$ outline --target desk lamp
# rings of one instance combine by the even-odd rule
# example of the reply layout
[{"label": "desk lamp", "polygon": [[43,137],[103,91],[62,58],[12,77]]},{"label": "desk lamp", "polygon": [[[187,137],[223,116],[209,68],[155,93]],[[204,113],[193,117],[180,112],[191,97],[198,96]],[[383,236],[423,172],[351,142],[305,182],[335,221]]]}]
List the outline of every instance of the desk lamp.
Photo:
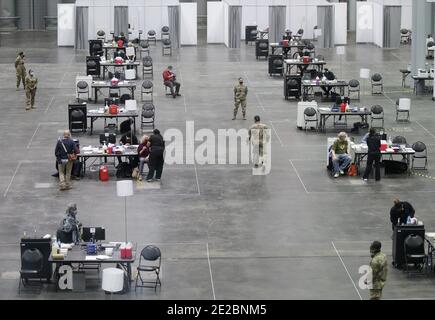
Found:
[{"label": "desk lamp", "polygon": [[120,197],[124,197],[125,205],[125,243],[127,243],[127,219],[126,198],[129,196],[133,196],[133,184],[132,180],[124,180],[120,181],[117,181],[117,196]]}]

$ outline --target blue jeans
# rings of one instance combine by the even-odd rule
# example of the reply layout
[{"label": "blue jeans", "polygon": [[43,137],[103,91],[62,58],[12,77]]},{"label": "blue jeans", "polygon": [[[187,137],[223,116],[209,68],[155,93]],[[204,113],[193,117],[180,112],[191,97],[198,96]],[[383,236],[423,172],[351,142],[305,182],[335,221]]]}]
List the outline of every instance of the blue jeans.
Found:
[{"label": "blue jeans", "polygon": [[333,160],[334,174],[340,172],[338,171],[343,170],[347,168],[350,164],[352,160],[350,156],[347,154],[337,154],[336,156],[336,160]]}]

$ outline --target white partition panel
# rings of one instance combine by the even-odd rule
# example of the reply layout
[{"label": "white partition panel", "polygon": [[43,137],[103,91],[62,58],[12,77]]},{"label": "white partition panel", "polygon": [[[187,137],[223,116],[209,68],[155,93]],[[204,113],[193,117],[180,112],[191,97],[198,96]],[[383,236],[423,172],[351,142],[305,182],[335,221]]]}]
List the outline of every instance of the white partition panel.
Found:
[{"label": "white partition panel", "polygon": [[224,43],[224,15],[223,2],[207,2],[207,43]]},{"label": "white partition panel", "polygon": [[[269,8],[266,4],[265,6],[258,6],[257,9],[257,24],[259,29],[262,30],[263,30],[269,26]],[[244,32],[244,26],[243,28],[243,34]]]},{"label": "white partition panel", "polygon": [[245,26],[250,25],[257,25],[258,27],[257,14],[257,7],[254,5],[250,5],[248,6],[244,6],[242,10],[242,14],[241,29],[242,27],[241,34],[241,40],[245,40]]},{"label": "white partition panel", "polygon": [[181,23],[180,21],[181,27],[180,34],[181,40],[180,38],[181,45],[197,45],[197,3],[180,3],[180,16]]},{"label": "white partition panel", "polygon": [[152,30],[156,31],[156,35],[159,39],[161,35],[162,21],[162,15],[161,11],[162,11],[160,7],[150,6],[149,7],[145,7],[145,28],[144,33],[146,33],[150,30]]},{"label": "white partition panel", "polygon": [[374,41],[373,34],[373,3],[369,2],[357,2],[357,12],[356,35],[356,43],[371,43]]},{"label": "white partition panel", "polygon": [[334,33],[335,41],[335,45],[342,45],[347,44],[347,3],[334,3],[335,13],[334,12],[335,35]]},{"label": "white partition panel", "polygon": [[224,39],[224,43],[228,48],[229,46],[229,20],[228,22],[229,16],[229,6],[228,4],[224,2],[223,5],[223,13],[224,19],[223,23],[224,27],[223,30],[224,36],[223,34]]},{"label": "white partition panel", "polygon": [[373,41],[377,46],[382,47],[383,47],[383,11],[384,6],[376,3],[373,3]]},{"label": "white partition panel", "polygon": [[89,40],[97,38],[97,34],[98,30],[103,30],[106,34],[106,38],[110,36],[110,31],[114,31],[114,11],[113,7],[105,6],[91,6],[88,10],[89,13],[88,18],[88,38]]},{"label": "white partition panel", "polygon": [[75,4],[58,4],[57,11],[58,17],[58,25],[57,40],[58,46],[74,46],[75,38]]}]

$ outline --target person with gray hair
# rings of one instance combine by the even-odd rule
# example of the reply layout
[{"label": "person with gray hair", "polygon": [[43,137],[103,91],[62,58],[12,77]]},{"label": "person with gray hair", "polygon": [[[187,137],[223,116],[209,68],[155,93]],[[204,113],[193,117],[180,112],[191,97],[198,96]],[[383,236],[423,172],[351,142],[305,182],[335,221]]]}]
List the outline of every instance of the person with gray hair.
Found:
[{"label": "person with gray hair", "polygon": [[331,149],[332,156],[333,168],[334,178],[338,178],[340,175],[344,175],[344,170],[348,168],[352,160],[350,156],[350,147],[347,134],[344,132],[340,132]]},{"label": "person with gray hair", "polygon": [[[165,86],[170,88],[171,94],[175,100],[176,96],[181,96],[179,93],[180,88],[181,84],[180,83],[176,81],[176,77],[175,73],[172,72],[173,68],[170,64],[165,71],[164,69],[163,75],[162,73],[163,77],[164,84]],[[175,86],[175,90],[174,92],[174,88]]]},{"label": "person with gray hair", "polygon": [[71,189],[71,174],[73,163],[76,159],[76,154],[77,152],[75,142],[71,138],[71,134],[69,130],[65,130],[63,135],[63,139],[59,138],[56,145],[55,152],[56,160],[58,164],[59,176],[59,189],[62,191],[66,190]]},{"label": "person with gray hair", "polygon": [[74,203],[69,203],[66,209],[66,216],[61,222],[59,228],[57,232],[57,240],[63,243],[78,243],[80,240],[80,235],[81,223],[77,219],[77,205]]}]

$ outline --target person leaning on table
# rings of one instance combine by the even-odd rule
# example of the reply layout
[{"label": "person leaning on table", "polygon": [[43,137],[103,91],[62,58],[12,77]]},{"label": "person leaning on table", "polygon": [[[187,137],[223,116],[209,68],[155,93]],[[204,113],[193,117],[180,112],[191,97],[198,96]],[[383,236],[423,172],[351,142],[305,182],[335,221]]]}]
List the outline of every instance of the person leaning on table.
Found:
[{"label": "person leaning on table", "polygon": [[344,175],[344,170],[350,165],[351,161],[349,144],[347,134],[344,132],[340,132],[337,137],[337,138],[332,146],[331,150],[332,156],[333,168],[334,178],[338,178],[340,175]]}]

